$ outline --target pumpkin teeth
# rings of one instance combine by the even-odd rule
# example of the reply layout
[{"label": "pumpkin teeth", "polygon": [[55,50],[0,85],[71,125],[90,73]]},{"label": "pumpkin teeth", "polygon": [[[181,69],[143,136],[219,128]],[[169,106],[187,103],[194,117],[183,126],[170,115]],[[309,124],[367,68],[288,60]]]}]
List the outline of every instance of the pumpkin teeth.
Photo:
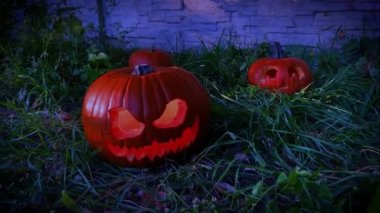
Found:
[{"label": "pumpkin teeth", "polygon": [[163,144],[157,143],[155,140],[153,143],[153,147],[154,146],[156,151],[156,155],[161,158],[166,152],[166,150],[165,145],[167,144]]},{"label": "pumpkin teeth", "polygon": [[129,155],[127,155],[127,158],[129,162],[132,162],[135,157],[136,159],[136,154],[138,150],[135,149],[137,148],[129,148],[127,153],[129,153]]},{"label": "pumpkin teeth", "polygon": [[145,157],[146,155],[144,151],[145,150],[140,150],[136,149],[135,152],[135,159],[137,159],[139,161]]},{"label": "pumpkin teeth", "polygon": [[107,149],[108,147],[109,151],[111,151],[114,155],[119,157],[124,156],[128,153],[128,149],[125,148],[120,146],[120,145],[113,144],[112,141],[106,141],[106,144],[108,144]]},{"label": "pumpkin teeth", "polygon": [[144,147],[145,152],[147,156],[150,161],[153,161],[156,155],[154,148],[151,144],[150,146],[148,146]]},{"label": "pumpkin teeth", "polygon": [[185,142],[183,138],[179,139],[181,140],[176,141],[178,145],[178,151],[180,151],[184,148],[185,144],[184,142]]},{"label": "pumpkin teeth", "polygon": [[134,158],[134,154],[133,153],[129,153],[128,155],[127,153],[127,158],[129,162],[132,162]]},{"label": "pumpkin teeth", "polygon": [[172,139],[165,143],[158,143],[155,139],[151,145],[145,146],[141,148],[133,148],[121,147],[115,144],[111,141],[107,141],[106,146],[110,152],[114,155],[118,157],[126,157],[129,162],[138,161],[143,160],[141,159],[147,158],[152,162],[156,157],[161,158],[166,155],[170,153],[176,153],[182,150],[187,147],[194,142],[198,133],[199,129],[199,118],[196,116],[193,126],[188,127],[183,130],[181,137],[176,139]]},{"label": "pumpkin teeth", "polygon": [[175,153],[176,153],[178,149],[178,144],[175,143],[175,141],[170,140],[170,144],[167,146],[169,146],[168,150],[170,151],[168,152]]}]

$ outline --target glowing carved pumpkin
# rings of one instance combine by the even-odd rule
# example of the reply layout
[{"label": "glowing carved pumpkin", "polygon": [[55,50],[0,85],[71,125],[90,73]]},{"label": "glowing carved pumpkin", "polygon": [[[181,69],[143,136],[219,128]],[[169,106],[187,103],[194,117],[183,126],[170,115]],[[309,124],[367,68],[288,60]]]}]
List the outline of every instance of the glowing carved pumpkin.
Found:
[{"label": "glowing carved pumpkin", "polygon": [[268,89],[273,91],[277,91],[285,93],[289,95],[293,94],[299,91],[309,85],[312,81],[312,75],[307,63],[300,59],[291,57],[287,58],[283,58],[283,52],[278,42],[276,42],[274,46],[275,50],[273,54],[275,58],[263,58],[255,61],[251,66],[247,74],[248,82],[253,85],[256,85],[262,88]]},{"label": "glowing carved pumpkin", "polygon": [[142,49],[138,50],[131,54],[131,55],[128,62],[130,67],[134,67],[141,64],[147,64],[154,67],[161,66],[172,66],[172,62],[171,57],[168,53],[164,52],[164,51],[153,48],[151,50],[147,49]]},{"label": "glowing carved pumpkin", "polygon": [[100,148],[100,154],[109,161],[121,165],[145,165],[164,158],[172,154],[176,154],[186,149],[206,134],[209,123],[209,113],[210,101],[207,93],[195,76],[179,67],[158,67],[154,70],[148,66],[139,66],[135,68],[122,68],[110,71],[97,79],[88,89],[84,99],[82,111],[82,122],[86,137],[92,147],[96,149]]}]

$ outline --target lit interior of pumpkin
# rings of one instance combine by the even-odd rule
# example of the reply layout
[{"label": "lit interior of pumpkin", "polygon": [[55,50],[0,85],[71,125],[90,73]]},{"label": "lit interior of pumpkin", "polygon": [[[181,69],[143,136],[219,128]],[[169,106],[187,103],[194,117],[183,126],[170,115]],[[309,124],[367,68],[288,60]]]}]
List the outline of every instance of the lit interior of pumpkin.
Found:
[{"label": "lit interior of pumpkin", "polygon": [[[161,142],[157,139],[153,139],[151,144],[140,147],[127,147],[124,145],[116,145],[112,142],[106,143],[109,151],[116,156],[125,156],[131,163],[134,159],[139,160],[146,158],[152,161],[156,156],[160,158],[169,153],[175,153],[189,146],[197,137],[199,129],[199,118],[195,117],[194,123],[184,129],[179,137],[170,139],[164,143]],[[134,118],[132,114],[127,110],[121,107],[117,107],[109,110],[111,125],[111,133],[116,140],[124,140],[142,135],[145,125]],[[159,118],[152,122],[156,128],[170,128],[177,127],[184,123],[189,105],[184,100],[178,99],[174,99],[167,104],[163,112]]]},{"label": "lit interior of pumpkin", "polygon": [[145,127],[146,126],[142,123],[136,120],[131,113],[127,110],[123,108],[119,107],[108,110],[110,111],[109,112],[111,124],[111,132],[115,139],[120,140],[131,138],[141,135]]},{"label": "lit interior of pumpkin", "polygon": [[186,117],[188,106],[185,101],[184,101],[180,99],[174,99],[167,104],[164,111],[160,117],[161,118],[159,118],[153,122],[153,125],[158,128],[171,128],[176,127],[182,124],[184,121]]},{"label": "lit interior of pumpkin", "polygon": [[198,134],[200,126],[200,122],[198,117],[195,117],[194,123],[190,126],[185,128],[180,137],[171,139],[165,143],[160,142],[156,139],[153,140],[152,144],[141,147],[129,147],[117,145],[111,142],[106,143],[107,148],[113,155],[121,157],[126,157],[130,163],[135,160],[141,161],[144,158],[148,158],[151,162],[156,158],[160,158],[168,154],[172,153],[176,153],[184,149],[194,142]]}]

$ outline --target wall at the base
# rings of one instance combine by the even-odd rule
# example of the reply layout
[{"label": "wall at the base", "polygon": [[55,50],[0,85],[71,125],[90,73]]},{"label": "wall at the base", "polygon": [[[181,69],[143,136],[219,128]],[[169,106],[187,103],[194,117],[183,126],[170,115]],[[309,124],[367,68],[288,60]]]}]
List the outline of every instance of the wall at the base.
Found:
[{"label": "wall at the base", "polygon": [[[213,44],[217,42],[221,35],[231,36],[231,41],[241,45],[249,45],[255,42],[270,41],[276,40],[284,44],[300,44],[314,46],[319,44],[326,45],[330,44],[334,38],[338,43],[353,36],[365,35],[370,36],[380,36],[380,0],[374,0],[244,0],[103,0],[105,28],[107,36],[114,41],[118,40],[123,47],[150,47],[154,46],[167,49],[180,50],[198,46],[201,40],[207,44]],[[69,7],[78,8],[77,15],[83,22],[85,26],[89,26],[96,30],[98,26],[98,13],[96,1],[76,0],[67,0],[63,1],[55,0],[54,7],[64,8]]]}]

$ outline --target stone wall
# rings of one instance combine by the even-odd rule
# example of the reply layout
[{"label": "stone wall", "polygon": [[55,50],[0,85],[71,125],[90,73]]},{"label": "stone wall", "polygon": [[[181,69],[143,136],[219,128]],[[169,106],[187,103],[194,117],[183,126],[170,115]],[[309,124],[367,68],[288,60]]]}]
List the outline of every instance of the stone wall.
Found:
[{"label": "stone wall", "polygon": [[[171,50],[180,50],[199,46],[201,41],[208,45],[217,43],[223,33],[224,41],[228,40],[237,44],[246,46],[256,42],[279,40],[283,44],[300,44],[313,46],[320,45],[330,45],[333,39],[340,42],[353,36],[365,35],[370,36],[380,36],[380,0],[374,0],[244,0],[103,0],[104,18],[106,35],[112,41],[119,41],[118,45],[129,48],[134,47],[150,47],[154,46]],[[83,22],[85,26],[90,26],[96,29],[99,25],[96,1],[76,0],[59,1],[58,7],[78,7],[77,15]]]}]

